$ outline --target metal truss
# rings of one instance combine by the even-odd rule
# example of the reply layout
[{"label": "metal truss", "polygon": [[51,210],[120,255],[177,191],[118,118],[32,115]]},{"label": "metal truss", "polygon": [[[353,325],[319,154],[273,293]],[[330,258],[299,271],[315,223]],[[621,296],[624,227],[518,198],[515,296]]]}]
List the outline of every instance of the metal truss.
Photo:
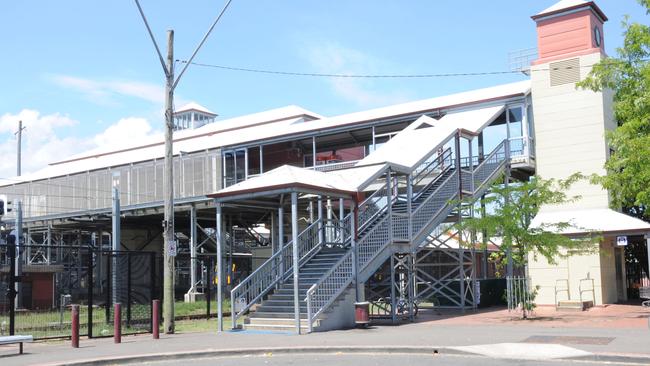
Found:
[{"label": "metal truss", "polygon": [[[443,224],[428,237],[426,243],[419,249],[414,263],[415,273],[415,298],[422,300],[435,297],[440,306],[465,309],[476,307],[476,257],[474,247],[475,240],[474,235],[456,230],[449,224]],[[464,246],[465,241],[473,244],[468,248]]]}]

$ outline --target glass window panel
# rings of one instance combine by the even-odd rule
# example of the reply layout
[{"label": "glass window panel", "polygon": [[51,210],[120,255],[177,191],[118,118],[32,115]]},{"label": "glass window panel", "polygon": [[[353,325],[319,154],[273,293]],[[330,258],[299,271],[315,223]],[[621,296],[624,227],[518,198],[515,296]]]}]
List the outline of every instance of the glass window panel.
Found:
[{"label": "glass window panel", "polygon": [[224,155],[225,164],[224,169],[225,173],[224,176],[225,181],[224,184],[226,187],[231,185],[235,183],[235,161],[233,152],[225,152]]},{"label": "glass window panel", "polygon": [[235,153],[235,162],[236,178],[236,182],[240,182],[244,180],[246,175],[245,168],[246,163],[245,162],[245,150],[237,150]]},{"label": "glass window panel", "polygon": [[510,137],[521,137],[523,134],[522,126],[523,114],[521,107],[515,107],[508,110],[508,119],[510,131]]}]

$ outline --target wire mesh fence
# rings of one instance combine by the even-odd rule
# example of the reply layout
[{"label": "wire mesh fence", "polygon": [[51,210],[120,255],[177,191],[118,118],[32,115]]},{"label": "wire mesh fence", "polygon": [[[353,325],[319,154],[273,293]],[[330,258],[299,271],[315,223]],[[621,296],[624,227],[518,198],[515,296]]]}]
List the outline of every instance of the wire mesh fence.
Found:
[{"label": "wire mesh fence", "polygon": [[36,339],[71,337],[71,304],[80,304],[80,335],[92,337],[109,336],[113,334],[113,305],[119,301],[120,305],[123,334],[151,332],[152,300],[159,297],[161,264],[159,258],[153,252],[117,252],[101,250],[87,246],[64,246],[20,245],[17,254],[13,253],[10,245],[0,245],[0,335],[17,334],[31,335]]}]

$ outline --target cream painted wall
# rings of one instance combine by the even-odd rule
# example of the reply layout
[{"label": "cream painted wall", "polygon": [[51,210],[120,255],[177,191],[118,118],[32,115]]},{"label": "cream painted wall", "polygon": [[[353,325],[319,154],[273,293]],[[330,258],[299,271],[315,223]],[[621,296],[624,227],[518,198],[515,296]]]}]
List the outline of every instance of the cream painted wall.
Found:
[{"label": "cream painted wall", "polygon": [[[592,288],[591,281],[580,281],[588,278],[593,280],[593,286],[594,292],[582,292],[582,300],[591,300],[595,297],[595,305],[600,305],[614,303],[618,300],[617,289],[616,273],[613,240],[609,238],[599,245],[598,250],[587,254],[573,255],[566,258],[558,258],[556,264],[550,264],[542,257],[529,256],[528,275],[531,279],[533,287],[539,286],[538,295],[536,301],[538,305],[555,305],[555,292],[557,280],[569,280],[569,294],[571,300],[580,300],[580,288],[587,290]],[[557,301],[567,300],[567,292],[560,292],[557,297]],[[566,284],[562,282],[557,288],[565,288]]]},{"label": "cream painted wall", "polygon": [[[594,92],[576,89],[575,84],[551,86],[549,64],[533,65],[531,76],[535,127],[535,137],[537,157],[537,174],[546,179],[552,178],[561,179],[578,172],[588,175],[594,173],[603,174],[608,151],[605,141],[605,129],[614,127],[611,114],[611,94]],[[567,193],[571,196],[581,195],[582,199],[577,202],[558,206],[543,208],[547,210],[557,210],[599,208],[607,208],[609,204],[608,193],[600,187],[585,181],[578,183]],[[593,65],[603,57],[597,53],[579,57],[581,68],[581,78],[585,77],[591,69],[583,66]]]},{"label": "cream painted wall", "polygon": [[[551,86],[550,79],[549,64],[533,65],[531,74],[535,129],[535,137],[537,157],[537,174],[546,179],[563,179],[576,172],[589,175],[594,173],[605,174],[604,165],[609,152],[605,139],[605,131],[615,128],[612,110],[612,93],[608,91],[600,93],[577,89],[574,84]],[[580,280],[587,278],[594,279],[595,305],[617,302],[615,258],[611,240],[605,240],[598,245],[598,250],[591,254],[575,255],[557,260],[558,264],[550,264],[543,258],[529,257],[528,273],[534,286],[540,285],[537,304],[554,305],[556,280],[568,279],[571,300],[580,300]],[[609,197],[607,191],[584,180],[576,184],[566,193],[570,196],[582,196],[580,200],[560,205],[543,207],[544,211],[558,211],[609,207]],[[581,79],[587,76],[590,68],[586,67],[596,63],[603,57],[599,52],[590,55],[580,56]],[[585,292],[582,299],[591,300],[593,294]],[[566,293],[560,293],[557,300],[566,300]],[[591,289],[591,281],[584,281],[583,286]]]}]

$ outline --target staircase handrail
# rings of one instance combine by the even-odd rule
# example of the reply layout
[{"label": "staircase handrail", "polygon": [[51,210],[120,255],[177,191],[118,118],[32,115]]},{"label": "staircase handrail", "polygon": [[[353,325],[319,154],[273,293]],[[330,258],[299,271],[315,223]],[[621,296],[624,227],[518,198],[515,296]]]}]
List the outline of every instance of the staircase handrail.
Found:
[{"label": "staircase handrail", "polygon": [[[308,289],[305,300],[307,304],[307,319],[309,331],[312,331],[313,322],[330,306],[352,281],[354,274],[353,252],[349,251]],[[438,220],[441,213],[452,204],[453,198],[459,195],[458,179],[461,169],[456,169],[453,173],[446,177],[439,187],[428,197],[410,214],[412,219],[424,210],[433,212],[426,212],[427,222],[422,225],[412,224],[413,232],[418,234],[427,227],[432,220]],[[386,230],[385,223],[391,224],[386,215],[366,234],[358,240],[356,247],[358,272],[362,270],[369,263],[391,242],[391,238],[378,230]],[[483,179],[479,174],[480,182],[479,189],[488,182],[504,163],[509,155],[506,149],[501,158],[498,153],[507,148],[507,140],[503,140],[472,173],[478,173],[489,168],[488,174]],[[454,192],[442,197],[438,197],[443,189],[448,189],[452,192],[451,186]],[[371,198],[387,187],[382,187],[370,196],[364,203],[369,202]],[[377,216],[383,209],[372,215],[365,221],[364,225]],[[433,200],[444,200],[440,203],[430,207],[429,203]],[[497,163],[496,168],[487,165]],[[392,192],[386,191],[386,195],[392,196]],[[475,175],[471,173],[472,179],[475,179]],[[366,248],[367,244],[374,248]],[[319,296],[318,291],[324,292]],[[374,234],[379,234],[377,238]]]},{"label": "staircase handrail", "polygon": [[[508,140],[504,139],[473,171],[472,178],[475,184],[474,195],[482,190],[487,183],[491,181],[492,176],[500,170],[498,169],[508,161]],[[498,164],[497,168],[490,172],[485,178],[481,178],[481,172],[487,168],[488,164],[494,164]],[[482,180],[477,184],[476,179],[477,177]]]},{"label": "staircase handrail", "polygon": [[[278,251],[269,258],[257,269],[231,290],[231,309],[233,329],[236,325],[236,320],[245,312],[270,291],[279,281],[283,280],[292,269],[292,262],[293,258],[292,253],[293,240],[290,240]],[[318,241],[318,232],[321,221],[317,220],[299,234],[297,238],[299,245],[299,264],[304,263],[317,252],[320,243],[313,243]],[[247,302],[237,311],[235,311],[235,300],[243,297]],[[309,234],[309,246],[301,245],[302,239]],[[314,241],[314,231],[317,235]]]},{"label": "staircase handrail", "polygon": [[[417,172],[412,179],[412,185],[416,186],[432,171],[439,167],[443,163],[449,159],[451,158],[452,151],[451,148],[447,148],[437,157],[428,163],[425,161],[427,165],[420,169],[416,168],[413,172]],[[454,163],[449,160],[451,165]]]},{"label": "staircase handrail", "polygon": [[383,199],[387,199],[389,197],[388,186],[387,182],[365,199],[358,207],[358,219],[359,231],[363,229],[372,219],[376,217],[386,210],[388,206],[388,200],[383,207],[381,207],[368,215],[367,213],[369,205],[374,203],[375,200],[379,201]]},{"label": "staircase handrail", "polygon": [[[414,219],[431,201],[435,199],[439,199],[438,194],[440,192],[450,184],[456,184],[456,182],[452,182],[452,180],[457,181],[459,172],[460,171],[456,170],[451,174],[436,188],[432,194],[428,197],[420,204],[416,208],[411,214],[412,226],[413,234],[412,232],[412,237],[418,236],[421,230],[427,226],[426,224],[417,228],[416,221],[412,219]],[[456,188],[453,194],[446,198],[446,200],[443,205],[432,214],[426,213],[428,217],[432,218],[438,215],[444,208],[450,204],[454,197],[458,194],[458,190]]]},{"label": "staircase handrail", "polygon": [[[352,280],[353,274],[352,272],[353,266],[352,267],[353,252],[350,250],[342,257],[315,283],[307,290],[305,300],[307,304],[307,320],[309,332],[313,331],[313,323],[317,318],[329,305],[335,301],[338,296],[342,293]],[[316,313],[313,312],[313,299],[317,289],[321,287],[326,280],[330,280],[331,277],[336,287],[333,294],[327,294],[327,299],[323,304],[318,306]],[[332,276],[335,271],[341,272],[341,275],[337,276]]]},{"label": "staircase handrail", "polygon": [[[322,312],[328,308],[352,281],[354,274],[353,251],[350,250],[308,289],[305,300],[307,303],[307,320],[310,333],[311,332],[313,323]],[[388,221],[388,215],[381,219],[379,223],[368,232],[362,239],[357,242],[357,252],[358,256],[356,265],[361,269],[368,263],[387,245],[391,242],[390,238],[386,235],[386,239],[373,254],[364,260],[364,256],[362,256],[362,246],[368,239]],[[316,292],[321,289],[325,292],[321,297],[325,299],[316,304],[316,312],[313,311],[313,301],[319,297]],[[325,284],[329,282],[332,284]]]}]

